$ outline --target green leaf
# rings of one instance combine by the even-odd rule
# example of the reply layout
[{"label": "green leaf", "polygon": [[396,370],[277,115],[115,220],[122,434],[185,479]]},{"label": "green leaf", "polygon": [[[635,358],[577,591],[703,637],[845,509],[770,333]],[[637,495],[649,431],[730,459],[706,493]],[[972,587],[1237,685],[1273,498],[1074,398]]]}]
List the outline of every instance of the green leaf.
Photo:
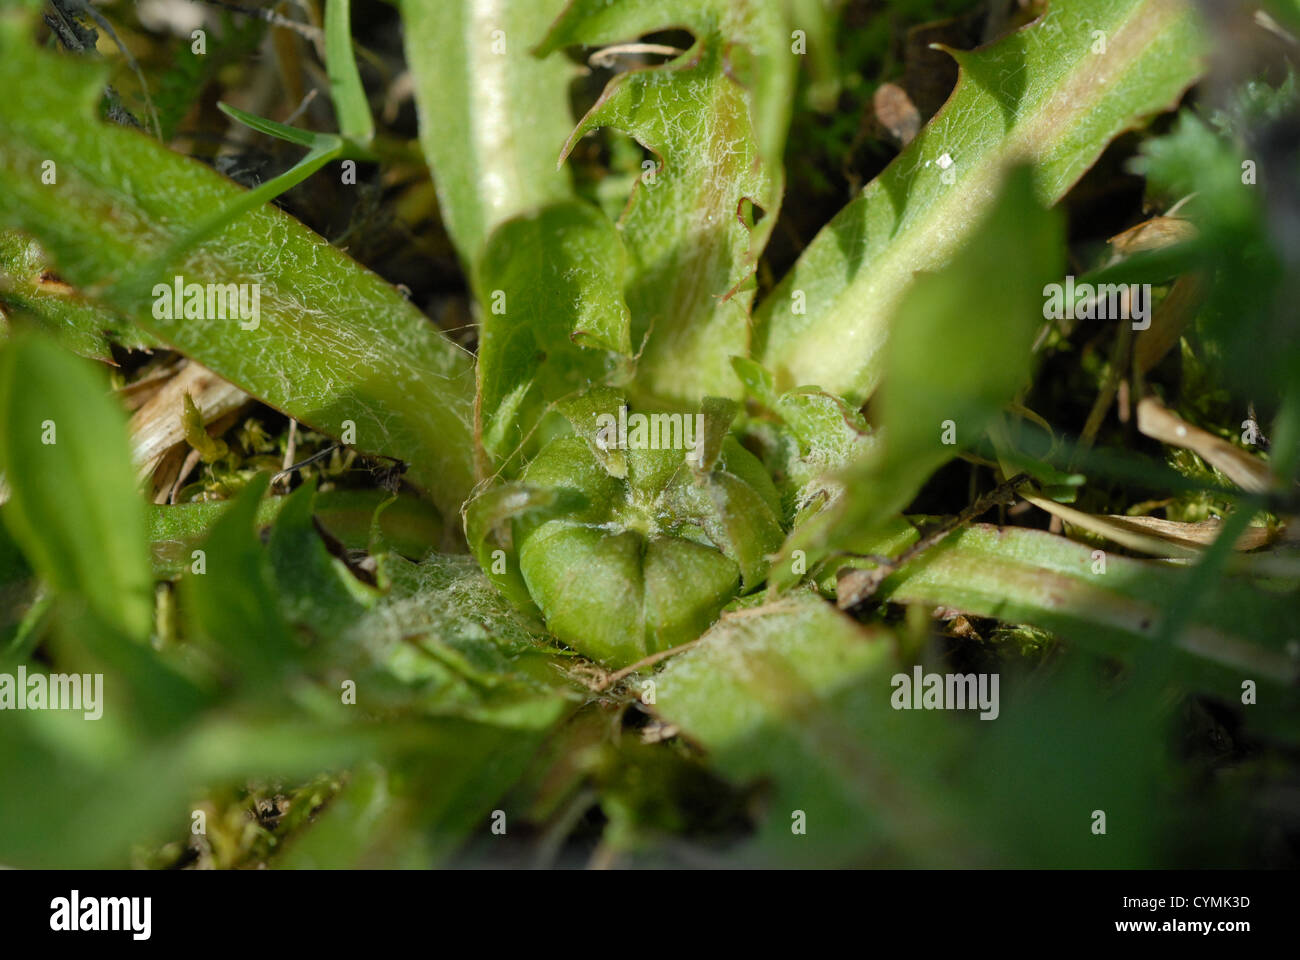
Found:
[{"label": "green leaf", "polygon": [[[67,349],[90,359],[112,362],[111,342],[129,349],[146,349],[157,345],[156,341],[133,324],[109,310],[87,300],[55,277],[48,259],[36,241],[16,231],[0,231],[0,314],[8,314],[17,329],[31,326],[51,336]],[[4,336],[4,321],[0,318],[0,336]]]},{"label": "green leaf", "polygon": [[208,212],[203,218],[183,232],[158,254],[146,261],[119,283],[120,297],[141,299],[145,288],[171,264],[202,242],[209,239],[245,213],[270,202],[300,183],[331,160],[356,153],[356,147],[335,134],[309,132],[250,114],[220,102],[217,106],[234,119],[256,130],[293,143],[310,147],[309,151],[290,169]]},{"label": "green leaf", "polygon": [[[899,321],[884,351],[884,381],[875,412],[882,439],[867,457],[846,469],[841,479],[854,496],[842,498],[795,533],[785,552],[842,548],[849,539],[867,536],[906,507],[930,475],[959,451],[977,442],[992,419],[1027,381],[1031,370],[1033,338],[1042,323],[1042,288],[1057,276],[1063,262],[1063,233],[1059,215],[1041,208],[1026,168],[1014,169],[990,214],[944,271],[918,278],[899,308]],[[795,578],[789,562],[776,566],[778,584]]]},{"label": "green leaf", "polygon": [[493,232],[480,264],[480,298],[486,309],[478,351],[479,429],[482,444],[495,461],[505,460],[527,444],[547,403],[613,377],[623,367],[619,357],[631,354],[627,308],[621,298],[624,254],[617,231],[598,209],[588,204],[575,201],[551,205],[537,213],[505,222]]},{"label": "green leaf", "polygon": [[478,302],[481,322],[476,428],[489,471],[518,471],[512,455],[535,453],[534,431],[547,404],[620,373],[632,348],[623,289],[625,256],[618,233],[597,208],[574,197],[566,171],[556,169],[555,159],[571,128],[567,90],[575,69],[558,53],[541,59],[529,51],[561,4],[557,2],[446,0],[436,3],[411,0],[403,5],[408,57],[415,77],[422,145],[438,190],[442,219],[460,255]]},{"label": "green leaf", "polygon": [[[595,46],[636,40],[646,34],[673,27],[689,30],[697,43],[727,46],[728,66],[737,84],[743,87],[761,155],[770,175],[779,178],[789,120],[795,61],[790,27],[799,27],[815,37],[812,46],[825,44],[826,11],[813,9],[812,0],[776,0],[756,6],[739,0],[572,0],[539,47],[540,54],[575,44]],[[670,85],[676,85],[671,72],[654,69]],[[605,96],[615,95],[609,87]]]},{"label": "green leaf", "polygon": [[337,143],[337,138],[332,135],[313,132],[254,115],[232,105],[223,102],[217,104],[220,110],[240,123],[256,131],[286,142],[311,148],[319,147],[322,136],[331,137],[330,144]]},{"label": "green leaf", "polygon": [[[779,212],[783,185],[781,155],[788,119],[794,62],[782,4],[745,4],[724,0],[703,3],[577,0],[552,29],[541,49],[545,53],[566,45],[631,40],[656,29],[685,26],[696,35],[692,48],[663,67],[631,71],[616,76],[570,137],[563,156],[589,131],[609,125],[630,134],[656,157],[656,168],[642,173],[619,225],[634,264],[627,290],[634,344],[648,339],[638,365],[637,388],[655,400],[693,408],[707,395],[739,397],[741,388],[730,365],[732,355],[747,355],[755,266]],[[761,208],[766,218],[755,228],[753,207]]]},{"label": "green leaf", "polygon": [[790,0],[789,26],[804,31],[806,43],[806,60],[809,79],[807,98],[809,105],[820,112],[829,113],[836,107],[841,89],[840,67],[835,34],[841,24],[842,8],[824,3],[820,0]]},{"label": "green leaf", "polygon": [[64,672],[107,674],[106,698],[114,705],[112,728],[124,735],[177,728],[201,707],[204,695],[148,645],[154,610],[153,583],[145,547],[145,505],[137,490],[129,458],[124,412],[109,395],[107,383],[97,369],[43,339],[24,338],[8,343],[0,354],[0,463],[11,493],[0,515],[35,573],[53,590],[52,603],[31,595],[23,585],[21,567],[10,553],[0,591],[20,618],[15,647],[4,652],[21,663],[40,640],[45,660]]},{"label": "green leaf", "polygon": [[207,431],[202,416],[190,394],[186,393],[183,397],[183,405],[181,419],[184,429],[186,443],[199,453],[204,463],[212,464],[228,456],[229,448],[225,441],[210,435]]},{"label": "green leaf", "polygon": [[[0,80],[32,92],[0,102],[0,223],[28,230],[55,257],[62,275],[81,290],[94,290],[107,305],[256,397],[317,430],[336,437],[355,429],[354,445],[362,451],[397,457],[410,463],[409,479],[427,491],[447,516],[456,513],[472,486],[472,363],[394,289],[273,206],[248,211],[154,279],[163,283],[248,284],[259,291],[260,312],[245,330],[238,319],[154,315],[165,294],[133,283],[111,286],[183,239],[190,225],[250,194],[197,162],[177,155],[134,131],[96,121],[92,114],[102,88],[102,73],[92,65],[36,50],[28,39],[27,19],[6,13],[0,21]],[[55,162],[57,186],[41,183],[42,163]]]},{"label": "green leaf", "polygon": [[282,616],[275,582],[268,557],[254,526],[258,505],[266,490],[269,477],[263,474],[250,483],[212,528],[202,547],[201,566],[191,567],[180,583],[181,608],[192,636],[203,642],[223,661],[241,671],[250,685],[269,681],[295,654],[295,647],[288,624]]},{"label": "green leaf", "polygon": [[839,496],[843,488],[835,474],[854,461],[869,454],[877,442],[860,411],[838,397],[810,386],[778,394],[772,374],[749,358],[733,357],[733,366],[745,386],[746,392],[763,410],[745,425],[745,431],[774,478],[781,495],[783,519],[795,526]]},{"label": "green leaf", "polygon": [[325,13],[326,59],[332,99],[341,135],[346,139],[360,145],[368,145],[374,139],[374,125],[367,99],[353,54],[350,15],[350,0],[327,0]]},{"label": "green leaf", "polygon": [[[162,843],[188,829],[193,800],[212,786],[242,785],[255,778],[275,778],[291,783],[313,776],[323,769],[337,770],[402,751],[428,750],[431,757],[455,754],[454,744],[467,737],[466,724],[327,724],[291,719],[239,719],[226,714],[211,715],[189,729],[177,730],[157,744],[114,743],[97,751],[75,750],[64,721],[56,711],[38,711],[13,718],[7,736],[0,739],[0,764],[17,775],[0,779],[0,855],[8,863],[37,867],[128,867],[137,844]],[[64,836],[67,843],[49,844],[49,836]],[[269,698],[268,712],[277,712],[276,698]]]},{"label": "green leaf", "polygon": [[153,621],[152,579],[146,550],[145,505],[136,488],[127,439],[125,414],[108,394],[108,383],[98,370],[43,339],[23,338],[8,343],[0,354],[0,466],[11,494],[2,517],[36,573],[57,591],[83,599],[96,618],[120,634],[136,640],[147,640]]},{"label": "green leaf", "polygon": [[545,735],[446,718],[432,725],[420,752],[413,751],[386,764],[367,763],[353,771],[342,792],[314,817],[311,826],[294,840],[273,865],[279,869],[312,869],[350,867],[361,869],[427,869],[445,864],[473,832],[489,830],[494,810],[503,809],[510,824],[525,813],[506,804],[503,797],[532,765]]},{"label": "green leaf", "polygon": [[549,728],[584,699],[556,668],[566,659],[534,618],[516,611],[477,567],[473,558],[463,555],[434,555],[417,564],[389,554],[379,559],[390,588],[372,609],[339,635],[339,649],[357,651],[358,703],[374,713],[464,718],[521,731],[540,732]]},{"label": "green leaf", "polygon": [[[892,637],[882,628],[864,628],[816,597],[801,593],[767,605],[727,613],[694,647],[676,656],[655,676],[656,712],[708,751],[711,764],[736,783],[772,780],[756,838],[730,855],[734,865],[851,864],[869,851],[887,856],[901,846],[913,865],[957,865],[970,862],[970,839],[960,837],[949,788],[940,788],[939,772],[960,739],[944,712],[907,712],[891,709],[890,675],[897,670]],[[805,832],[794,833],[796,810],[804,815]]]},{"label": "green leaf", "polygon": [[[311,150],[289,170],[249,191],[235,197],[208,213],[193,226],[183,232],[157,254],[130,273],[117,284],[117,299],[142,301],[152,278],[166,275],[168,265],[177,261],[203,242],[211,238],[244,214],[270,202],[308,177],[327,163],[343,154],[345,143],[333,134],[316,134]],[[156,286],[151,290],[156,302],[160,289]]]},{"label": "green leaf", "polygon": [[559,55],[538,59],[530,50],[563,5],[563,0],[401,0],[407,61],[415,81],[415,97],[419,112],[421,146],[435,177],[442,219],[472,280],[492,230],[510,219],[572,197],[567,173],[557,170],[554,162],[571,128],[567,89],[576,69]]},{"label": "green leaf", "polygon": [[622,444],[609,442],[608,434],[603,428],[602,417],[627,406],[623,391],[611,387],[597,386],[577,396],[563,399],[557,404],[557,408],[569,422],[576,436],[582,439],[605,472],[614,478],[623,479],[628,476],[628,456],[626,448]]},{"label": "green leaf", "polygon": [[344,629],[359,620],[367,609],[373,607],[381,592],[358,580],[339,559],[330,554],[313,522],[316,497],[316,484],[314,479],[300,487],[287,498],[272,527],[268,543],[268,552],[281,612],[289,623],[314,635],[321,641],[331,641]]},{"label": "green leaf", "polygon": [[[294,708],[306,678],[290,675],[255,699],[228,702],[228,709],[211,709],[194,723],[155,722],[157,740],[87,743],[84,724],[73,738],[53,710],[23,715],[0,741],[0,763],[11,776],[0,779],[0,853],[7,862],[28,865],[126,865],[132,844],[161,842],[187,828],[195,795],[260,777],[290,784],[325,770],[356,770],[362,780],[376,764],[392,776],[360,822],[333,804],[319,813],[322,835],[312,826],[297,834],[285,865],[310,864],[317,855],[337,866],[330,853],[344,839],[382,864],[431,866],[445,860],[523,773],[546,734],[582,701],[554,668],[554,651],[497,594],[468,557],[442,557],[418,566],[388,555],[383,561],[392,582],[390,593],[338,639],[354,658],[330,664],[357,680],[357,706],[341,705],[337,687],[315,689],[317,715],[307,718]],[[212,543],[237,547],[244,581],[266,582],[264,565],[247,550],[261,548],[247,523],[256,500],[251,494],[227,511]],[[245,646],[278,646],[278,638],[243,611],[230,615],[250,630]],[[399,850],[386,849],[386,827],[398,828]],[[109,703],[122,702],[109,676]],[[50,835],[67,835],[70,843],[51,846]],[[274,596],[261,595],[273,617]]]},{"label": "green leaf", "polygon": [[[373,522],[379,509],[379,528],[387,549],[417,560],[439,546],[443,537],[443,523],[436,510],[425,501],[404,492],[394,499],[387,492],[379,490],[332,490],[317,494],[313,513],[328,533],[349,550],[364,550],[370,545]],[[192,566],[192,552],[210,532],[214,523],[232,508],[234,501],[215,501],[168,505],[154,505],[149,508],[148,523],[155,577],[174,578]],[[270,526],[286,503],[287,497],[268,497],[258,503],[255,523],[260,528]]]},{"label": "green leaf", "polygon": [[1191,5],[1183,0],[1055,0],[1040,20],[987,49],[954,54],[961,67],[960,83],[947,104],[910,146],[812,241],[789,274],[758,309],[754,357],[774,372],[781,390],[812,383],[859,404],[873,392],[884,372],[883,343],[901,322],[899,306],[917,276],[938,269],[962,247],[989,210],[1008,164],[1031,163],[1038,198],[1054,203],[1081,177],[1115,136],[1172,105],[1201,72],[1202,40]]},{"label": "green leaf", "polygon": [[[864,627],[805,593],[728,614],[692,648],[673,658],[655,677],[656,713],[708,752],[708,762],[736,784],[761,787],[757,836],[727,852],[721,865],[890,865],[910,867],[1012,866],[1150,866],[1159,859],[1160,842],[1171,840],[1185,811],[1176,797],[1154,814],[1149,794],[1167,779],[1161,736],[1164,718],[1140,690],[1099,688],[1096,662],[1080,656],[1058,657],[1056,668],[1027,671],[1013,661],[1002,661],[996,674],[954,673],[948,661],[916,663],[882,627]],[[965,709],[916,709],[923,701],[904,695],[918,675],[986,683],[991,699]],[[1089,812],[1100,807],[1125,825],[1112,844],[1099,844],[1087,828]]]},{"label": "green leaf", "polygon": [[[1187,580],[1188,570],[1159,562],[1126,558],[1040,531],[977,525],[952,535],[882,582],[877,598],[946,607],[959,612],[1037,626],[1106,655],[1131,657],[1156,641],[1164,614]],[[1300,670],[1285,650],[1285,639],[1276,626],[1289,618],[1295,597],[1267,592],[1243,578],[1223,577],[1203,593],[1195,619],[1177,642],[1184,672],[1225,695],[1240,695],[1242,676],[1282,685],[1294,683]]]}]

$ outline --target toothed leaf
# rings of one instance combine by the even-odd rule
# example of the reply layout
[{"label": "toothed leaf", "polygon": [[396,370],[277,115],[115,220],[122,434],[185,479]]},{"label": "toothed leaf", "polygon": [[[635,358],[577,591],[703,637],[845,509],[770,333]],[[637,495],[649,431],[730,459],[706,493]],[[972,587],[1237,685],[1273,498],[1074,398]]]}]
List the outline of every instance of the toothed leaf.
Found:
[{"label": "toothed leaf", "polygon": [[[813,384],[858,403],[868,398],[884,372],[883,346],[893,326],[905,322],[898,308],[917,277],[950,261],[988,211],[1008,164],[1027,163],[1032,167],[1036,194],[1043,202],[1056,202],[1092,165],[1112,139],[1156,113],[1171,108],[1202,70],[1203,41],[1191,4],[1182,0],[1054,0],[1044,17],[989,48],[972,52],[953,52],[961,67],[960,81],[948,103],[907,149],[818,235],[757,312],[754,356],[774,373],[780,389]],[[978,289],[993,285],[993,274]]]}]

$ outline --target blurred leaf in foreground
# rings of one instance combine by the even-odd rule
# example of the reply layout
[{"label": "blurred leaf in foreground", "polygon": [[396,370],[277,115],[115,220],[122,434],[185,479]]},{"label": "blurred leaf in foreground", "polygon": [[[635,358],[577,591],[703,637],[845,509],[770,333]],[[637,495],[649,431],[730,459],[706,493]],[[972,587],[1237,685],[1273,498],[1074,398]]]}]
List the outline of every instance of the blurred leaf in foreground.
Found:
[{"label": "blurred leaf in foreground", "polygon": [[[870,455],[845,470],[841,478],[854,495],[838,502],[793,534],[785,552],[846,549],[848,540],[869,535],[908,505],[932,473],[960,450],[976,443],[989,423],[1028,381],[1032,366],[1032,341],[1042,322],[1042,289],[1057,277],[1063,260],[1063,233],[1059,215],[1041,208],[1027,167],[1011,173],[989,215],[949,265],[940,272],[919,277],[901,304],[885,351],[883,384],[873,410],[882,438]],[[793,564],[788,561],[775,566],[777,584],[793,580]]]},{"label": "blurred leaf in foreground", "polygon": [[107,379],[88,362],[72,356],[45,339],[25,338],[7,344],[0,353],[0,466],[12,495],[3,512],[4,521],[37,573],[56,590],[84,600],[99,620],[126,636],[143,641],[152,625],[152,578],[146,549],[145,503],[137,491],[129,457],[125,414],[109,394]]},{"label": "blurred leaf in foreground", "polygon": [[891,675],[897,672],[893,640],[885,629],[866,629],[813,595],[801,594],[726,614],[693,648],[679,654],[655,677],[657,712],[706,749],[717,769],[741,783],[767,777],[773,781],[759,832],[752,845],[734,853],[738,864],[845,865],[865,861],[951,866],[978,862],[978,850],[957,835],[956,814],[940,775],[961,737],[944,712],[908,712],[891,710]]},{"label": "blurred leaf in foreground", "polygon": [[[767,784],[758,834],[726,855],[727,865],[861,865],[905,867],[1150,867],[1182,822],[1206,823],[1185,796],[1164,795],[1165,818],[1150,801],[1159,783],[1168,783],[1162,704],[1098,686],[1098,663],[1081,654],[1034,675],[1012,661],[956,671],[948,659],[900,656],[895,638],[879,627],[865,629],[815,597],[796,594],[772,604],[732,612],[655,676],[657,713],[706,750],[713,765],[738,784]],[[911,677],[937,675],[948,690],[954,677],[968,677],[992,696],[964,709],[900,709],[900,677]],[[1107,816],[1105,834],[1095,832],[1098,809]]]}]

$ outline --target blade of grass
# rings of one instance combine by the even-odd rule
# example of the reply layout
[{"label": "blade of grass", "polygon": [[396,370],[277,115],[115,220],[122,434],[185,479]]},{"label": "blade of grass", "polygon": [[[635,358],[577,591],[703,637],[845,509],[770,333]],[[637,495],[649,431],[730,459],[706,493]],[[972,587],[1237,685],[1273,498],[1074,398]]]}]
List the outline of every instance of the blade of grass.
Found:
[{"label": "blade of grass", "polygon": [[332,99],[341,135],[346,139],[360,145],[368,145],[374,139],[374,123],[353,53],[350,17],[350,0],[327,0],[325,16],[326,59]]}]

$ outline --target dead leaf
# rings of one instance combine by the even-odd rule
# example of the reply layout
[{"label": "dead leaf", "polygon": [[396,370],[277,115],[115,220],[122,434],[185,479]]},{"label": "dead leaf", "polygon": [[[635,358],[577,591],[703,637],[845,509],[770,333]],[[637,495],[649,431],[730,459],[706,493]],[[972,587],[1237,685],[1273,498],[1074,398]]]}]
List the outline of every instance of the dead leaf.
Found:
[{"label": "dead leaf", "polygon": [[1187,423],[1152,397],[1146,397],[1138,404],[1138,428],[1144,435],[1168,444],[1193,451],[1247,492],[1261,493],[1274,487],[1273,475],[1268,463],[1199,428]]},{"label": "dead leaf", "polygon": [[150,477],[169,451],[186,440],[182,416],[185,394],[191,394],[206,426],[236,410],[249,400],[248,395],[199,364],[189,361],[135,412],[129,423],[133,462],[137,469],[137,477],[141,482]]},{"label": "dead leaf", "polygon": [[904,146],[910,143],[917,135],[921,126],[921,115],[904,89],[894,83],[882,83],[873,94],[873,106],[877,121],[896,139]]}]

